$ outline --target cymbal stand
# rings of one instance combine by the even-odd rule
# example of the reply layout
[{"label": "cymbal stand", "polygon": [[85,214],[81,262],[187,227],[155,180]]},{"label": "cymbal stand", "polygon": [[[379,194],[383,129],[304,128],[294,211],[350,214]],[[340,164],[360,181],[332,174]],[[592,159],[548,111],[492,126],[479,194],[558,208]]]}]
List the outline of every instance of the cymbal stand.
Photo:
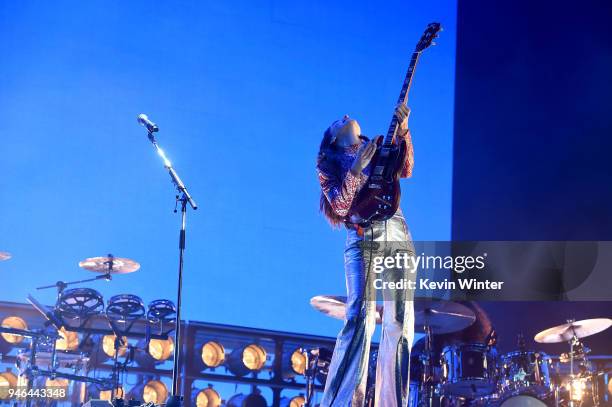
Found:
[{"label": "cymbal stand", "polygon": [[303,407],[313,407],[314,387],[314,382],[316,374],[318,363],[319,352],[315,349],[302,349],[302,353],[306,359],[306,368],[304,376],[306,377],[306,385],[305,402]]},{"label": "cymbal stand", "polygon": [[110,281],[113,279],[111,274],[112,268],[112,264],[111,264],[107,273],[102,274],[95,277],[86,279],[71,281],[70,282],[58,281],[54,284],[43,286],[37,287],[36,290],[41,290],[53,288],[57,288],[57,300],[59,300],[63,292],[68,286],[101,280]]},{"label": "cymbal stand", "polygon": [[123,342],[123,335],[128,333],[132,325],[131,323],[125,332],[121,332],[113,320],[107,316],[110,325],[114,335],[114,349],[113,366],[111,376],[112,385],[111,394],[111,399],[115,406],[116,394],[120,384],[120,370],[126,371],[129,362],[130,352],[126,356],[126,360],[123,366],[118,362],[119,353],[122,346],[128,346],[128,344]]},{"label": "cymbal stand", "polygon": [[434,392],[433,380],[434,378],[432,361],[433,349],[433,333],[431,327],[428,325],[424,325],[424,330],[426,335],[425,340],[425,345],[423,354],[420,356],[420,360],[423,366],[422,380],[420,392],[421,396],[419,398],[419,406],[426,406],[430,407],[433,406]]}]

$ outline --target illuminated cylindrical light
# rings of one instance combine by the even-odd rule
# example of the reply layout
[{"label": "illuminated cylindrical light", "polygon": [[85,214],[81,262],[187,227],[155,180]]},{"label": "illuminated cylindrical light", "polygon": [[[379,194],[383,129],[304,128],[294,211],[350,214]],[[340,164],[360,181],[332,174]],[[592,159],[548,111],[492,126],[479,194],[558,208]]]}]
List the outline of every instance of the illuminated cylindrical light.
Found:
[{"label": "illuminated cylindrical light", "polygon": [[0,400],[6,400],[10,398],[9,393],[9,389],[15,389],[18,384],[18,380],[17,376],[10,371],[8,368],[6,372],[0,373]]},{"label": "illuminated cylindrical light", "polygon": [[306,368],[306,357],[303,353],[301,347],[291,352],[288,352],[283,355],[283,364],[282,373],[284,378],[287,379],[294,377],[297,375],[304,375]]},{"label": "illuminated cylindrical light", "polygon": [[202,346],[201,354],[201,358],[204,364],[209,367],[214,368],[219,366],[223,364],[225,360],[225,350],[223,346],[219,343],[214,341],[209,341]]},{"label": "illuminated cylindrical light", "polygon": [[301,407],[305,404],[305,400],[304,396],[300,394],[300,395],[291,398],[287,397],[285,397],[281,398],[280,402],[280,406],[283,407]]},{"label": "illuminated cylindrical light", "polygon": [[[87,387],[87,391],[89,399],[99,399],[104,400],[111,401],[112,390],[109,389],[103,390],[97,385],[92,384]],[[120,386],[115,389],[115,397],[124,398],[124,389]]]},{"label": "illuminated cylindrical light", "polygon": [[[101,390],[98,395],[99,399],[101,400],[112,401],[112,390]],[[115,397],[118,398],[124,398],[124,392],[122,387],[118,387],[115,391]]]},{"label": "illuminated cylindrical light", "polygon": [[267,354],[265,350],[262,346],[255,344],[250,344],[239,348],[234,349],[230,355],[228,363],[228,369],[234,374],[238,376],[243,376],[251,372],[258,371],[265,365]]},{"label": "illuminated cylindrical light", "polygon": [[174,343],[173,339],[169,337],[169,338],[165,340],[155,339],[150,340],[148,348],[148,352],[154,360],[160,361],[164,361],[168,359],[172,355],[174,351]]},{"label": "illuminated cylindrical light", "polygon": [[79,337],[77,332],[71,331],[67,331],[62,328],[59,332],[60,338],[56,340],[56,350],[77,350],[79,343]]},{"label": "illuminated cylindrical light", "polygon": [[165,402],[168,396],[168,391],[166,385],[162,382],[158,380],[151,380],[145,384],[142,393],[142,400],[147,403],[161,404]]},{"label": "illuminated cylindrical light", "polygon": [[[50,377],[45,380],[45,387],[49,392],[53,396],[50,398],[64,398],[68,395],[69,381],[70,380],[62,378],[51,379]],[[58,392],[61,388],[62,392]]]},{"label": "illuminated cylindrical light", "polygon": [[220,407],[221,403],[221,398],[218,392],[212,388],[212,385],[209,385],[209,387],[205,389],[200,390],[196,389],[194,390],[192,400],[195,400],[196,407]]},{"label": "illuminated cylindrical light", "polygon": [[[116,335],[105,335],[102,339],[102,348],[105,354],[109,357],[114,358],[116,350],[115,349],[115,343]],[[119,351],[118,356],[123,357],[126,352],[127,337],[123,336],[122,339],[124,345],[119,347]]]},{"label": "illuminated cylindrical light", "polygon": [[[17,329],[27,330],[28,328],[27,324],[24,319],[17,316],[9,316],[4,318],[1,323],[2,327],[12,328]],[[2,338],[7,342],[11,344],[17,344],[23,341],[24,337],[20,335],[17,335],[5,333],[1,333]]]}]

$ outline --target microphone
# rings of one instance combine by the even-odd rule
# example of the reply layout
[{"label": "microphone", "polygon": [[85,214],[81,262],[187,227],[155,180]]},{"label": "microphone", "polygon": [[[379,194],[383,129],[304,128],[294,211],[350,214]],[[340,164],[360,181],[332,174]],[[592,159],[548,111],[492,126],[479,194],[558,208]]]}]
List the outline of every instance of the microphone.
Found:
[{"label": "microphone", "polygon": [[158,132],[159,130],[158,126],[150,120],[146,114],[140,114],[137,119],[138,123],[146,127],[149,133]]}]

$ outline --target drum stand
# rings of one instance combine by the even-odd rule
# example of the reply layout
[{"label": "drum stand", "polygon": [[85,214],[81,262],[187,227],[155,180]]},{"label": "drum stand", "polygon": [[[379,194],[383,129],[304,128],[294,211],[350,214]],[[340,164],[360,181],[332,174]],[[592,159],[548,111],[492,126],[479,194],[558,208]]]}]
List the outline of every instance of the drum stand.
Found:
[{"label": "drum stand", "polygon": [[313,407],[314,387],[314,382],[316,374],[318,362],[318,358],[319,354],[317,350],[313,349],[312,350],[304,349],[303,348],[302,353],[306,359],[306,369],[304,375],[306,379],[306,385],[305,402],[303,407]]},{"label": "drum stand", "polygon": [[[153,132],[157,131],[157,127],[154,128],[148,128],[148,139],[152,143],[158,154],[162,159],[165,167],[168,171],[172,181],[178,192],[176,196],[176,205],[181,205],[181,226],[179,236],[179,255],[178,280],[175,325],[175,342],[173,358],[172,385],[171,394],[166,404],[167,407],[180,407],[182,403],[182,399],[179,388],[179,369],[181,341],[181,328],[180,324],[181,320],[182,290],[183,262],[185,246],[186,219],[187,203],[195,210],[197,209],[197,204],[192,198],[183,182],[175,170],[163,151],[159,146]],[[176,206],[174,212],[177,212]]]},{"label": "drum stand", "polygon": [[420,358],[420,360],[423,366],[422,381],[420,390],[419,403],[419,407],[433,407],[435,389],[433,384],[434,376],[432,361],[433,347],[433,335],[431,327],[428,325],[424,325],[424,330],[426,335],[425,340],[425,345],[423,353]]}]

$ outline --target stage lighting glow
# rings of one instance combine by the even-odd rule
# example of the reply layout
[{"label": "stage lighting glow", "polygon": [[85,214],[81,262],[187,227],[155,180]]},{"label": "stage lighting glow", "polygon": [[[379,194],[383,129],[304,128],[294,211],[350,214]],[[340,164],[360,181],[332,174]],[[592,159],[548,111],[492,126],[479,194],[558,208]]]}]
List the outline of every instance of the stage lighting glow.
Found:
[{"label": "stage lighting glow", "polygon": [[580,402],[583,398],[585,391],[587,387],[586,384],[586,380],[582,378],[574,378],[567,383],[566,388],[570,393],[570,397],[572,401],[576,402]]},{"label": "stage lighting glow", "polygon": [[10,398],[8,393],[9,389],[15,389],[18,383],[18,379],[16,375],[11,372],[8,368],[7,371],[0,374],[0,400],[5,400]]},{"label": "stage lighting glow", "polygon": [[[109,357],[114,358],[116,350],[115,349],[115,341],[116,335],[105,335],[102,340],[102,348],[105,354]],[[123,357],[126,352],[127,337],[123,336],[122,339],[124,345],[119,348],[118,356]]]},{"label": "stage lighting glow", "polygon": [[301,407],[305,404],[305,400],[304,396],[300,394],[300,395],[291,398],[283,397],[280,402],[280,406],[283,407]]},{"label": "stage lighting glow", "polygon": [[174,351],[174,342],[172,338],[169,338],[165,340],[155,339],[151,339],[148,348],[148,352],[155,360],[160,361],[164,361],[168,359],[172,355]]},{"label": "stage lighting glow", "polygon": [[198,392],[195,398],[196,402],[196,407],[220,407],[221,403],[221,398],[218,392],[209,385],[209,387]]},{"label": "stage lighting glow", "polygon": [[265,349],[261,346],[256,344],[250,344],[234,349],[231,353],[228,359],[227,366],[232,373],[237,376],[243,376],[249,373],[261,370],[265,364],[267,356]]},{"label": "stage lighting glow", "polygon": [[264,348],[258,345],[254,344],[249,344],[243,351],[242,356],[242,360],[244,364],[249,370],[254,371],[260,370],[264,365],[266,361],[266,352]]},{"label": "stage lighting glow", "polygon": [[[99,393],[99,399],[109,401],[113,401],[111,400],[112,394],[112,390],[101,390]],[[124,398],[124,392],[122,387],[118,387],[115,391],[115,397],[120,398]]]},{"label": "stage lighting glow", "polygon": [[165,402],[168,396],[168,390],[165,384],[158,380],[151,380],[146,383],[143,389],[142,398],[143,402],[150,403],[161,404]]},{"label": "stage lighting glow", "polygon": [[282,360],[282,377],[285,379],[290,379],[298,375],[302,375],[305,373],[307,360],[306,361],[306,356],[301,348],[297,348],[297,349],[283,353]]},{"label": "stage lighting glow", "polygon": [[297,349],[291,353],[290,359],[291,367],[294,372],[299,375],[303,375],[305,373],[306,365],[306,356],[303,354],[302,349]]},{"label": "stage lighting glow", "polygon": [[219,366],[223,364],[225,360],[225,350],[223,346],[219,343],[214,341],[209,341],[202,346],[201,355],[202,360],[206,366],[214,368]]},{"label": "stage lighting glow", "polygon": [[[48,393],[52,395],[52,398],[64,398],[68,393],[69,383],[69,379],[59,378],[54,379],[48,378],[45,381],[45,388],[52,391]],[[56,392],[58,389],[62,389],[63,393]],[[65,396],[61,396],[62,393]]]},{"label": "stage lighting glow", "polygon": [[[12,328],[17,329],[27,330],[28,328],[27,324],[24,319],[17,316],[9,316],[5,318],[1,322],[2,327]],[[7,342],[11,344],[16,344],[20,343],[24,340],[24,336],[5,333],[1,333],[2,338]]]},{"label": "stage lighting glow", "polygon": [[67,331],[63,328],[57,333],[62,337],[56,340],[56,350],[77,350],[79,343],[79,337],[77,332]]}]

